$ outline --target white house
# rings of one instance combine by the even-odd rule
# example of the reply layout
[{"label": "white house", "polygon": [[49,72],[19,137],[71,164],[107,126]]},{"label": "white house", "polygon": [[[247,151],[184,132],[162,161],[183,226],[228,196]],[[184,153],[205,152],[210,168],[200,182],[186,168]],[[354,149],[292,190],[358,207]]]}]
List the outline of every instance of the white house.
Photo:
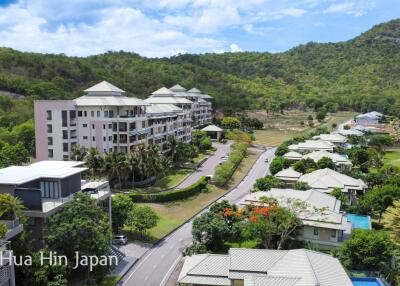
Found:
[{"label": "white house", "polygon": [[303,153],[305,152],[309,152],[323,150],[327,151],[332,152],[335,146],[333,143],[327,141],[319,140],[306,140],[305,142],[301,142],[297,144],[293,144],[288,146],[289,150]]},{"label": "white house", "polygon": [[287,153],[282,156],[282,157],[287,159],[289,160],[296,161],[301,160],[303,155],[299,153],[294,151],[291,151]]},{"label": "white house", "polygon": [[296,171],[292,168],[288,168],[280,171],[274,175],[277,178],[289,184],[292,184],[298,181],[302,174],[301,173]]},{"label": "white house", "polygon": [[321,134],[313,137],[314,140],[320,140],[329,142],[335,144],[336,146],[340,146],[346,143],[347,142],[347,138],[346,137],[339,134],[332,133],[330,134]]},{"label": "white house", "polygon": [[355,119],[356,124],[363,125],[377,125],[379,124],[379,120],[383,117],[383,114],[375,111],[373,111],[371,112],[359,115],[356,116]]},{"label": "white house", "polygon": [[310,159],[317,163],[320,160],[325,157],[330,159],[334,162],[338,169],[342,171],[347,170],[351,170],[352,166],[352,164],[349,159],[344,156],[337,153],[333,153],[325,151],[314,151],[303,156],[303,159]]}]

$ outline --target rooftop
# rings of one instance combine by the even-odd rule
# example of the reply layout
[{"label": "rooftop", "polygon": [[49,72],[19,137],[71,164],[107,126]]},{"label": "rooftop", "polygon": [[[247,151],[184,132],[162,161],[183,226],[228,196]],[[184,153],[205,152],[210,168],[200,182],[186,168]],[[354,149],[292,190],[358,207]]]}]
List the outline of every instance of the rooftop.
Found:
[{"label": "rooftop", "polygon": [[165,87],[163,87],[157,90],[152,93],[153,96],[172,96],[175,94],[172,91]]},{"label": "rooftop", "polygon": [[169,89],[174,92],[186,92],[186,88],[185,88],[178,84],[175,85],[170,88]]},{"label": "rooftop", "polygon": [[145,102],[153,104],[192,104],[193,102],[187,99],[182,97],[166,96],[161,96],[157,97],[150,97],[144,100]]},{"label": "rooftop", "polygon": [[303,158],[304,159],[311,159],[315,162],[317,162],[321,159],[325,157],[330,158],[335,164],[339,164],[352,165],[352,163],[345,157],[337,153],[333,153],[323,150],[321,151],[315,151],[304,155]]},{"label": "rooftop", "polygon": [[303,155],[299,153],[294,151],[291,151],[283,155],[284,158],[291,159],[296,159],[301,160]]},{"label": "rooftop", "polygon": [[201,93],[201,91],[200,90],[196,88],[193,88],[189,90],[188,93]]},{"label": "rooftop", "polygon": [[132,97],[120,96],[111,96],[91,95],[86,95],[75,99],[74,101],[77,106],[143,106],[150,105],[143,100],[136,98]]},{"label": "rooftop", "polygon": [[84,91],[88,93],[98,93],[96,92],[105,93],[124,93],[125,91],[121,89],[106,81],[103,81],[85,90]]},{"label": "rooftop", "polygon": [[6,168],[0,169],[0,184],[7,184],[18,185],[41,178],[48,178],[61,179],[76,174],[80,173],[88,169],[84,167],[80,167],[84,164],[84,162],[72,161],[42,161],[26,166],[11,166]]},{"label": "rooftop", "polygon": [[224,130],[219,127],[215,125],[209,125],[205,127],[201,130],[207,132],[220,132]]},{"label": "rooftop", "polygon": [[324,141],[328,141],[334,143],[344,143],[348,140],[347,139],[346,137],[339,134],[331,133],[333,134],[321,134],[313,137],[313,139],[319,139]]},{"label": "rooftop", "polygon": [[347,274],[338,260],[332,256],[304,249],[290,250],[245,249],[244,249],[231,248],[227,255],[200,254],[200,255],[187,256],[177,282],[184,283],[202,285],[231,285],[231,279],[235,279],[244,280],[244,286],[267,286],[271,285],[290,286],[309,286],[313,285],[324,286],[333,285],[350,286],[352,284]]},{"label": "rooftop", "polygon": [[275,174],[275,177],[282,179],[288,178],[291,179],[297,179],[302,175],[301,173],[296,171],[292,168],[286,168],[288,169],[284,169]]},{"label": "rooftop", "polygon": [[319,140],[306,140],[305,142],[301,142],[297,144],[293,144],[289,146],[289,150],[333,150],[334,146],[335,145],[327,141]]}]

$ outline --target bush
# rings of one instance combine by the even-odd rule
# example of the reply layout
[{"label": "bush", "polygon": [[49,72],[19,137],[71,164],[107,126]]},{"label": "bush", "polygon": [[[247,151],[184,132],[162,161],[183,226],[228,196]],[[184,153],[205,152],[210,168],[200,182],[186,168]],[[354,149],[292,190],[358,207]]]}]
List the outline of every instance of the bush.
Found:
[{"label": "bush", "polygon": [[270,164],[269,169],[272,175],[274,175],[280,171],[290,166],[290,162],[288,159],[281,157],[275,157]]},{"label": "bush", "polygon": [[261,191],[268,191],[272,188],[282,188],[286,187],[286,183],[277,178],[272,176],[265,176],[267,177],[257,179],[255,184],[254,184],[252,192]]},{"label": "bush", "polygon": [[183,199],[187,198],[196,194],[201,193],[207,186],[208,180],[209,179],[203,176],[195,183],[185,188],[177,190],[173,190],[164,192],[156,193],[145,194],[139,193],[130,193],[129,196],[133,202],[165,202]]},{"label": "bush", "polygon": [[214,173],[213,180],[214,180],[216,185],[221,186],[225,185],[231,177],[236,169],[237,167],[246,155],[247,153],[247,146],[245,143],[237,142],[232,145],[230,154],[229,159],[228,161],[220,165],[216,168]]}]

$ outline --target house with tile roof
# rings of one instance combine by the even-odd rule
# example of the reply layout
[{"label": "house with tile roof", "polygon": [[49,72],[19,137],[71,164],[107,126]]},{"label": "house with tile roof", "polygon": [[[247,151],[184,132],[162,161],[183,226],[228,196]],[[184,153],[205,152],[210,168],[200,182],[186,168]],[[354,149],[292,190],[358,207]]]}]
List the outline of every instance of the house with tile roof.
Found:
[{"label": "house with tile roof", "polygon": [[347,142],[347,138],[346,137],[339,134],[332,133],[330,134],[321,134],[313,137],[314,140],[320,140],[329,142],[337,146],[342,146]]},{"label": "house with tile roof", "polygon": [[293,184],[297,182],[301,176],[302,174],[302,173],[295,171],[293,168],[289,167],[291,168],[284,169],[275,174],[274,176],[279,179],[289,184]]},{"label": "house with tile roof", "polygon": [[296,161],[301,160],[303,155],[297,152],[293,151],[290,151],[286,153],[281,157],[288,159],[289,160]]},{"label": "house with tile roof", "polygon": [[325,157],[331,159],[335,164],[338,170],[342,171],[351,170],[352,166],[351,162],[348,158],[341,154],[324,151],[315,151],[310,153],[303,155],[303,159],[310,159],[317,163],[320,160]]},{"label": "house with tile roof", "polygon": [[296,144],[289,145],[288,147],[290,151],[295,151],[301,153],[305,153],[315,151],[323,150],[331,152],[333,152],[335,145],[332,143],[327,141],[319,140],[306,140],[305,142],[301,142]]},{"label": "house with tile roof", "polygon": [[[262,202],[262,197],[272,198],[276,199],[279,205],[287,207],[294,210],[302,222],[302,226],[298,230],[296,234],[297,239],[307,241],[317,245],[322,248],[331,248],[340,246],[343,240],[347,239],[350,235],[353,227],[351,222],[347,219],[346,214],[340,211],[341,201],[330,195],[313,189],[305,191],[301,191],[290,189],[279,189],[273,188],[269,191],[261,191],[252,193],[245,196],[239,204],[243,206],[263,206],[266,204]],[[296,202],[301,202],[301,207],[292,207]]]},{"label": "house with tile roof", "polygon": [[202,254],[185,257],[184,263],[178,279],[178,285],[187,286],[198,286],[202,285],[215,286],[267,286],[271,285],[288,286],[329,286],[333,285],[350,286],[353,284],[338,259],[329,255],[304,249],[288,250],[250,249],[231,248],[227,255],[215,254]]}]

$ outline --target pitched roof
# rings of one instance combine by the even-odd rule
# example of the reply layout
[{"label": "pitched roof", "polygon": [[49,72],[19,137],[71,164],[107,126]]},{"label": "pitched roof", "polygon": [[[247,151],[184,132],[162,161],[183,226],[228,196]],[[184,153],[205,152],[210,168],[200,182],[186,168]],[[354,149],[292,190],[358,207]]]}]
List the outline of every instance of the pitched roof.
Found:
[{"label": "pitched roof", "polygon": [[175,114],[183,112],[184,111],[180,108],[172,104],[154,104],[146,108],[146,113],[153,117],[153,116],[162,115]]},{"label": "pitched roof", "polygon": [[200,96],[201,98],[212,99],[213,97],[207,94],[201,94]]},{"label": "pitched roof", "polygon": [[101,92],[124,93],[125,91],[121,89],[106,81],[103,81],[83,91],[90,93]]},{"label": "pitched roof", "polygon": [[190,93],[200,93],[202,92],[198,89],[196,88],[192,88],[187,92]]},{"label": "pitched roof", "polygon": [[296,159],[300,160],[302,159],[302,155],[299,153],[294,151],[290,151],[282,156],[285,158],[290,159]]},{"label": "pitched roof", "polygon": [[275,174],[275,177],[283,179],[288,178],[293,179],[297,179],[302,175],[301,173],[296,171],[292,168],[286,168],[288,169],[284,169]]},{"label": "pitched roof", "polygon": [[301,142],[297,144],[293,144],[288,147],[290,151],[291,150],[333,150],[334,146],[335,145],[327,141],[319,140],[306,140],[305,142]]},{"label": "pitched roof", "polygon": [[378,119],[383,116],[383,114],[375,111],[371,111],[373,112],[364,113],[366,114],[357,115],[356,118],[357,119],[367,118],[374,119]]},{"label": "pitched roof", "polygon": [[319,139],[324,141],[328,141],[334,143],[345,143],[347,140],[347,138],[339,134],[332,133],[330,134],[321,134],[313,137],[313,139]]},{"label": "pitched roof", "polygon": [[343,129],[338,131],[336,131],[340,134],[344,136],[354,135],[355,136],[362,136],[364,135],[363,132],[360,131],[353,128],[351,129],[347,129],[349,130]]},{"label": "pitched roof", "polygon": [[368,186],[360,179],[356,179],[327,168],[323,169],[320,169],[310,173],[301,176],[298,181],[301,182],[306,182],[311,188],[320,190],[325,192],[329,192],[335,188],[340,188],[344,192],[348,192],[349,189],[363,190]]},{"label": "pitched roof", "polygon": [[144,100],[145,102],[155,104],[192,104],[193,102],[187,99],[182,97],[166,96],[158,96],[154,97],[150,97]]},{"label": "pitched roof", "polygon": [[215,125],[209,125],[207,126],[200,130],[203,130],[201,131],[212,132],[220,132],[224,130],[219,127]]},{"label": "pitched roof", "polygon": [[175,85],[170,88],[169,89],[174,92],[185,92],[186,90],[187,89],[178,84]]},{"label": "pitched roof", "polygon": [[[183,283],[205,285],[231,285],[230,279],[243,279],[245,282],[244,286],[267,286],[271,285],[288,286],[331,286],[335,285],[348,286],[353,285],[337,258],[325,254],[303,249],[289,250],[247,249],[230,248],[228,255],[220,255],[215,258],[208,258],[213,255],[205,254],[187,256],[178,280],[178,282]],[[225,264],[229,267],[222,267],[217,264]],[[228,270],[228,275],[226,276],[226,270]],[[205,259],[210,259],[206,263]],[[189,271],[193,270],[192,275]]]},{"label": "pitched roof", "polygon": [[315,151],[304,155],[303,158],[304,159],[311,159],[315,162],[317,162],[321,159],[325,157],[330,158],[334,163],[338,165],[339,164],[352,165],[352,163],[345,157],[337,153],[333,153],[325,151],[326,150],[322,150],[320,151]]},{"label": "pitched roof", "polygon": [[152,93],[153,96],[172,96],[175,94],[172,91],[165,87],[163,87],[157,90]]},{"label": "pitched roof", "polygon": [[144,101],[144,100],[132,97],[120,96],[111,96],[91,95],[86,95],[75,99],[74,101],[77,106],[143,106],[150,105]]}]

